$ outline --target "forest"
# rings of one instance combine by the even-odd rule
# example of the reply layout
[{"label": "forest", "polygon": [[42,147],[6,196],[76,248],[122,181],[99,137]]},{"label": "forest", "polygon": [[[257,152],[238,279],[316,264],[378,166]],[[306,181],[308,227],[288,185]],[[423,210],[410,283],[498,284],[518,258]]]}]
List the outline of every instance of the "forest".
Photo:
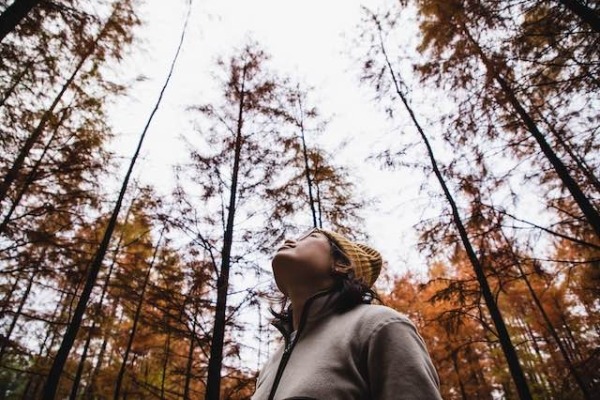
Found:
[{"label": "forest", "polygon": [[[599,399],[600,387],[600,1],[590,0],[396,0],[336,2],[321,9],[318,1],[294,5],[333,20],[353,7],[360,16],[343,39],[348,50],[343,54],[360,106],[340,116],[319,101],[325,92],[307,71],[302,77],[278,63],[278,54],[251,34],[234,43],[209,34],[201,1],[154,2],[138,0],[0,0],[0,399],[250,399],[261,365],[282,339],[270,322],[269,308],[278,296],[269,261],[277,244],[309,227],[325,227],[357,240],[374,242],[396,253],[384,258],[383,277],[375,287],[385,304],[409,316],[423,337],[438,372],[443,399]],[[146,78],[124,78],[134,55],[155,45],[141,39],[150,28],[144,7],[173,8],[177,2],[183,12],[172,25],[151,28],[175,31],[161,57],[165,67],[147,95],[135,92]],[[209,74],[211,88],[195,88],[193,99],[178,109],[187,126],[153,130],[153,123],[168,106],[179,107],[169,89],[192,52],[210,66],[192,65],[186,70]],[[114,104],[136,97],[150,97],[133,134],[116,123]],[[156,140],[169,154],[168,141],[177,141],[183,150],[161,176],[147,164],[147,140]],[[378,138],[334,121],[350,114],[366,121],[371,106],[368,124],[386,129]],[[193,41],[199,31],[216,44],[220,53],[209,57]],[[344,144],[338,138],[354,140],[360,154],[349,161],[340,158]],[[383,221],[400,229],[414,242],[386,234]],[[368,164],[388,179],[357,176]],[[418,187],[419,204],[402,194],[410,183]],[[390,211],[372,219],[376,202],[385,202]],[[384,193],[364,193],[373,187],[392,188]],[[133,139],[131,150],[118,146]],[[294,18],[274,13],[272,19]]]}]

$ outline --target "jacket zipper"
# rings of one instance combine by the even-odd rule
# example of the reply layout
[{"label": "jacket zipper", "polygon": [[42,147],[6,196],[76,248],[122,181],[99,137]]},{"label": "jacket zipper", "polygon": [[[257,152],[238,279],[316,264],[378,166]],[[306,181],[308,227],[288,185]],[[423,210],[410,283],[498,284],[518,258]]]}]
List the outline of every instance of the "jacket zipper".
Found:
[{"label": "jacket zipper", "polygon": [[295,346],[304,327],[305,321],[307,317],[308,310],[314,299],[320,296],[331,292],[331,288],[325,291],[319,292],[308,299],[304,307],[300,320],[298,329],[293,341],[290,343],[287,335],[284,335],[284,337],[286,344],[282,357],[280,361],[272,387],[269,395],[268,400],[273,400],[278,385],[286,365],[288,361],[292,351]]}]

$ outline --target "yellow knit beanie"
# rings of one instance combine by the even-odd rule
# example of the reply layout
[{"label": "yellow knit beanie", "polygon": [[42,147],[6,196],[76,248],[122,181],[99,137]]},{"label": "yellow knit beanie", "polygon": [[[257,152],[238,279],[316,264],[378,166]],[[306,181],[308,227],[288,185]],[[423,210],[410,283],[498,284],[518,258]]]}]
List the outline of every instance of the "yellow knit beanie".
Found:
[{"label": "yellow knit beanie", "polygon": [[350,261],[352,265],[351,266],[356,278],[362,279],[370,288],[378,278],[382,265],[382,258],[379,252],[372,248],[363,244],[352,242],[340,234],[327,230],[317,228],[316,230],[322,233],[335,243]]}]

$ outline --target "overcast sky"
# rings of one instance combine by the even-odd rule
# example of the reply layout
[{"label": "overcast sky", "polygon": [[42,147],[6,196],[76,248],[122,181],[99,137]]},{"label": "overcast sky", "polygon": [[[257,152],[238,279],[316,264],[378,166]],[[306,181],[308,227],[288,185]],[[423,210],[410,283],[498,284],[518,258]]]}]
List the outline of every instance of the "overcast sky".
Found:
[{"label": "overcast sky", "polygon": [[[149,131],[143,150],[143,159],[136,168],[134,176],[143,182],[154,184],[161,193],[169,193],[173,183],[172,165],[185,160],[187,156],[180,136],[193,133],[192,116],[185,108],[191,105],[209,102],[217,89],[211,75],[217,56],[229,54],[249,37],[257,41],[273,58],[269,66],[315,87],[315,97],[322,114],[332,118],[328,128],[318,139],[309,137],[309,143],[316,141],[331,152],[345,139],[350,144],[336,155],[335,161],[350,168],[360,189],[380,202],[377,206],[365,210],[366,224],[365,229],[372,239],[370,244],[379,250],[389,265],[390,272],[423,272],[425,263],[415,249],[415,232],[413,226],[429,211],[431,198],[427,192],[418,193],[423,179],[419,173],[405,169],[394,172],[383,171],[375,164],[364,160],[377,149],[383,149],[396,140],[394,128],[371,100],[372,92],[358,83],[358,69],[348,54],[362,16],[360,0],[321,1],[313,0],[298,2],[275,0],[238,1],[227,0],[194,0],[189,28],[173,78]],[[143,126],[153,106],[176,48],[186,11],[184,0],[163,2],[149,0],[143,7],[142,15],[145,25],[139,30],[142,40],[139,45],[117,70],[121,78],[134,81],[135,77],[143,75],[146,79],[133,84],[130,96],[120,100],[110,108],[110,117],[118,137],[113,148],[124,157],[130,157]],[[416,31],[414,26],[406,26],[406,32]]]},{"label": "overcast sky", "polygon": [[[149,131],[142,151],[144,159],[138,166],[134,175],[143,181],[154,184],[161,192],[168,193],[172,186],[172,164],[185,160],[186,155],[181,136],[193,133],[193,116],[185,107],[210,101],[217,88],[211,76],[215,59],[241,45],[248,36],[260,43],[272,57],[270,65],[278,70],[296,77],[315,87],[315,97],[322,114],[332,118],[324,134],[307,139],[334,151],[344,139],[350,142],[346,149],[337,153],[335,161],[348,167],[353,171],[360,189],[381,202],[377,208],[365,210],[367,231],[372,238],[372,244],[380,250],[393,269],[404,271],[406,258],[414,249],[405,247],[414,239],[412,225],[420,219],[422,208],[428,204],[427,193],[418,194],[418,174],[408,170],[393,172],[383,171],[373,162],[364,162],[367,157],[394,140],[393,128],[383,114],[371,100],[372,92],[358,83],[358,69],[347,54],[361,17],[361,0],[288,2],[275,0],[243,1],[194,1],[188,33],[173,78]],[[163,2],[148,1],[141,14],[146,24],[140,30],[142,42],[117,70],[128,80],[143,74],[147,80],[133,84],[130,96],[117,102],[110,113],[114,128],[119,137],[115,142],[115,150],[126,158],[130,156],[163,82],[177,44],[186,10],[185,1],[172,1],[167,8]]]}]

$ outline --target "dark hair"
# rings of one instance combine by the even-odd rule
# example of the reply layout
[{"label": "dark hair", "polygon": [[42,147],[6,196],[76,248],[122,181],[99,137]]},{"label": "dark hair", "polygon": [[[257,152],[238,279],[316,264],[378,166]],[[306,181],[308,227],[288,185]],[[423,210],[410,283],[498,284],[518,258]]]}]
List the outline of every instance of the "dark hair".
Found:
[{"label": "dark hair", "polygon": [[[354,272],[351,268],[351,262],[341,249],[328,237],[327,238],[331,246],[331,253],[336,264],[347,267],[346,272],[341,273],[331,270],[335,280],[332,290],[340,292],[340,295],[334,307],[336,312],[341,313],[352,309],[359,304],[370,304],[374,301],[380,304],[384,304],[378,293],[361,279],[355,277]],[[288,300],[288,296],[283,294],[277,299],[281,310],[275,311],[272,307],[268,307],[270,312],[277,320],[283,320],[288,321],[291,317],[291,305],[287,306]]]}]

